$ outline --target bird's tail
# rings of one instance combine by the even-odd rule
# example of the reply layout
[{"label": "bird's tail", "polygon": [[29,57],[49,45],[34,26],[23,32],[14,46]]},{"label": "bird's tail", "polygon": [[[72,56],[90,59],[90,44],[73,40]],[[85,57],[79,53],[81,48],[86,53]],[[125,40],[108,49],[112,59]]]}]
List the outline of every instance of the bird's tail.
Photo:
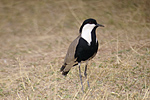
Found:
[{"label": "bird's tail", "polygon": [[66,71],[65,69],[67,64],[66,64],[62,65],[62,67],[60,69],[60,70],[62,73],[62,75],[66,76],[70,70],[70,69]]}]

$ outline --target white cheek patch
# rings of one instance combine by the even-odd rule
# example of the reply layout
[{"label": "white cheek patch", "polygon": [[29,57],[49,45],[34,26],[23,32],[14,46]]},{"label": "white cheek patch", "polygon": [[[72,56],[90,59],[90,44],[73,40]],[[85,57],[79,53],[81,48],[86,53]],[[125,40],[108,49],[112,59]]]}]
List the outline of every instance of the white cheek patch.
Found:
[{"label": "white cheek patch", "polygon": [[91,33],[93,29],[96,25],[94,24],[88,24],[84,25],[84,26],[82,30],[81,37],[85,39],[88,43],[88,45],[91,45],[92,40]]}]

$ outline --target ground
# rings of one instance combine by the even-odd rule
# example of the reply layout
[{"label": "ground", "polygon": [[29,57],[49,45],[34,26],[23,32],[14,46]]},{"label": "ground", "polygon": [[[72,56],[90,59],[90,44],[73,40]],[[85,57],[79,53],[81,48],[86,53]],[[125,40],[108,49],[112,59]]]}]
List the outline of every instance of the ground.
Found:
[{"label": "ground", "polygon": [[[0,96],[1,100],[68,100],[108,100],[150,100],[150,12],[149,8],[150,4],[147,0],[73,0],[59,0],[55,1],[51,0],[1,0],[0,3],[0,72]],[[82,94],[78,70],[78,66],[72,68],[66,77],[62,76],[59,70],[60,70],[69,45],[79,34],[79,28],[83,21],[88,18],[92,18],[96,19],[98,23],[103,25],[106,27],[97,29],[97,38],[99,42],[99,47],[97,55],[89,62],[88,69],[88,77],[90,84],[90,89],[87,85],[87,81],[83,76],[84,92]],[[84,76],[84,62],[82,65],[82,75]]]}]

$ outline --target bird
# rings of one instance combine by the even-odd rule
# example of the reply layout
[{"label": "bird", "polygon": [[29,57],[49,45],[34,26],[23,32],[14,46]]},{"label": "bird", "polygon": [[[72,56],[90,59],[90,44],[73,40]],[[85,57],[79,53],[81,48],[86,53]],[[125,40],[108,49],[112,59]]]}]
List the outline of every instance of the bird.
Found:
[{"label": "bird", "polygon": [[[77,65],[79,66],[79,75],[81,83],[82,89],[83,92],[83,87],[81,71],[80,67],[81,63],[86,62],[84,73],[85,78],[87,79],[87,67],[89,59],[90,60],[94,57],[95,57],[96,54],[98,50],[98,45],[99,45],[98,41],[96,37],[96,31],[97,27],[104,27],[104,25],[98,24],[96,20],[92,18],[87,18],[89,19],[84,20],[79,30],[79,34],[80,33],[78,37],[71,43],[68,49],[67,53],[65,57],[64,62],[61,68],[60,69],[61,73],[62,71],[62,75],[67,76],[67,75],[71,68]],[[88,85],[88,87],[90,87],[88,79],[87,81]]]}]

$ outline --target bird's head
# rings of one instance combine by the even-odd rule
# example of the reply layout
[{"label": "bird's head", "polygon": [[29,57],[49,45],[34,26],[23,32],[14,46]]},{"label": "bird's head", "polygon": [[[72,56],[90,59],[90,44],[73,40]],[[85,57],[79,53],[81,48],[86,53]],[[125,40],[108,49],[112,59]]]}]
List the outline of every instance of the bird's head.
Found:
[{"label": "bird's head", "polygon": [[96,23],[98,22],[94,19],[90,18],[88,19],[86,19],[82,24],[80,28],[79,32],[82,33],[83,28],[86,29],[93,29],[99,27],[105,27],[103,25]]}]

